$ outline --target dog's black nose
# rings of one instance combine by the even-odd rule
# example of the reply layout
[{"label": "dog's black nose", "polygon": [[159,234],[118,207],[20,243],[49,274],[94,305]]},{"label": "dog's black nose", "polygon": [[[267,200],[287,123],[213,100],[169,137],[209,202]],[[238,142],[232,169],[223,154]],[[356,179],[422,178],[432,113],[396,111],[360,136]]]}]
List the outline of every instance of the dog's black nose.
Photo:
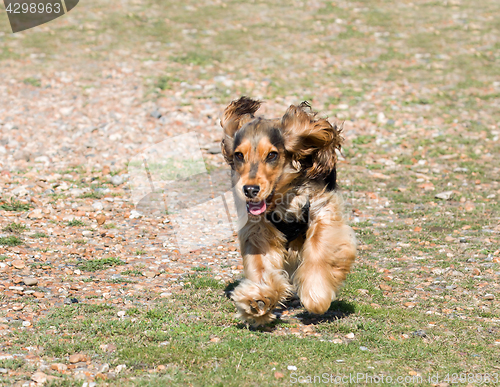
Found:
[{"label": "dog's black nose", "polygon": [[260,187],[256,185],[246,185],[242,187],[246,197],[251,198],[255,198],[259,192],[260,191]]}]

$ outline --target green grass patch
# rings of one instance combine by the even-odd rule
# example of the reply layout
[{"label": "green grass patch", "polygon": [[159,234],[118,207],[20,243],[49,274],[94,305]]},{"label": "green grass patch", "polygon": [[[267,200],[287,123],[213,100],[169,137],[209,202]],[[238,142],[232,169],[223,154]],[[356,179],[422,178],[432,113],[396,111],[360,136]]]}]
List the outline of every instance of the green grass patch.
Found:
[{"label": "green grass patch", "polygon": [[126,270],[120,273],[122,275],[143,276],[142,275],[142,271],[137,269],[128,269],[130,270]]},{"label": "green grass patch", "polygon": [[71,227],[81,227],[85,226],[85,224],[82,220],[76,219],[74,219],[67,222],[67,225]]},{"label": "green grass patch", "polygon": [[184,284],[184,288],[201,289],[224,289],[225,285],[224,283],[211,277],[206,276],[202,275],[190,275],[185,279]]},{"label": "green grass patch", "polygon": [[23,79],[23,83],[29,85],[36,87],[41,87],[41,83],[40,79],[35,78],[31,77],[30,77]]},{"label": "green grass patch", "polygon": [[106,269],[107,268],[122,265],[126,263],[115,257],[107,257],[109,258],[104,258],[85,261],[78,264],[78,266],[81,270],[88,271],[92,272]]},{"label": "green grass patch", "polygon": [[117,284],[130,284],[137,283],[137,281],[135,281],[125,278],[114,278],[107,281],[108,283]]},{"label": "green grass patch", "polygon": [[3,231],[9,232],[17,234],[20,234],[25,231],[28,230],[28,227],[24,225],[19,223],[12,222],[3,228]]},{"label": "green grass patch", "polygon": [[0,360],[0,368],[4,368],[10,370],[16,370],[22,367],[25,363],[25,361],[21,359],[17,358],[15,359],[8,359]]},{"label": "green grass patch", "polygon": [[7,211],[19,212],[23,211],[27,211],[31,208],[30,204],[21,202],[17,200],[12,198],[9,202],[4,202],[0,205],[0,209]]},{"label": "green grass patch", "polygon": [[352,139],[352,143],[358,145],[363,145],[371,143],[374,139],[375,141],[376,136],[372,135],[361,135],[357,137]]},{"label": "green grass patch", "polygon": [[174,84],[175,83],[180,81],[178,78],[169,76],[159,76],[154,83],[154,87],[159,89],[163,91],[172,89]]},{"label": "green grass patch", "polygon": [[0,237],[0,245],[13,247],[16,246],[21,245],[24,243],[23,242],[19,237],[15,236],[10,236],[6,237]]},{"label": "green grass patch", "polygon": [[86,198],[97,199],[102,199],[104,196],[104,194],[97,192],[87,192],[79,196],[79,198],[86,199]]}]

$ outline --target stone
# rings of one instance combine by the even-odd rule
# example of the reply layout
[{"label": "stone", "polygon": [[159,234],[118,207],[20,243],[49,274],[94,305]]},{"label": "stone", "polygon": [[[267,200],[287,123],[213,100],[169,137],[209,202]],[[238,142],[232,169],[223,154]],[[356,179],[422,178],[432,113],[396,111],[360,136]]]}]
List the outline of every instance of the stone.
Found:
[{"label": "stone", "polygon": [[58,372],[61,373],[67,370],[68,368],[68,366],[62,363],[54,363],[50,365],[50,369]]},{"label": "stone", "polygon": [[73,364],[81,362],[86,362],[87,360],[87,356],[83,354],[74,354],[69,357],[69,362]]},{"label": "stone", "polygon": [[150,113],[150,116],[156,119],[160,119],[162,116],[162,115],[159,110],[156,109],[154,110]]},{"label": "stone", "polygon": [[435,199],[436,198],[444,200],[449,200],[451,199],[453,195],[453,191],[444,191],[446,192],[442,192],[435,195]]},{"label": "stone", "polygon": [[24,309],[25,305],[23,304],[14,304],[12,307],[13,310],[15,311],[19,311],[23,309]]},{"label": "stone", "polygon": [[25,263],[21,260],[15,260],[12,262],[12,266],[16,269],[18,269],[20,270],[24,268],[25,268]]},{"label": "stone", "polygon": [[44,217],[44,215],[41,209],[38,208],[29,213],[28,216],[29,219],[40,219]]},{"label": "stone", "polygon": [[48,375],[42,372],[35,372],[31,377],[32,380],[34,381],[38,384],[44,384],[48,379]]},{"label": "stone", "polygon": [[122,184],[123,184],[124,180],[122,176],[120,175],[115,175],[110,178],[111,185],[112,183],[114,186],[118,186]]},{"label": "stone", "polygon": [[130,214],[129,218],[132,219],[137,219],[142,217],[143,215],[139,212],[135,210],[132,210],[130,213]]},{"label": "stone", "polygon": [[104,224],[106,220],[106,216],[103,214],[99,214],[96,216],[96,220],[98,224],[98,225],[102,225]]},{"label": "stone", "polygon": [[[93,209],[97,211],[102,211],[104,208],[104,206],[102,202],[98,201],[92,204]],[[120,183],[116,185],[122,184]]]},{"label": "stone", "polygon": [[102,169],[102,173],[103,175],[107,175],[110,174],[111,170],[109,165],[104,165]]}]

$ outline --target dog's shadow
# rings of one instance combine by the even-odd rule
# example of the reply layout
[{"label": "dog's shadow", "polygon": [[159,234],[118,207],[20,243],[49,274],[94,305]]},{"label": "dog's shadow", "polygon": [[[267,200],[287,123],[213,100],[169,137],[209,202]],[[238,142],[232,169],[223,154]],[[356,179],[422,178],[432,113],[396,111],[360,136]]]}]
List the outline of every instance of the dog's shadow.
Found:
[{"label": "dog's shadow", "polygon": [[[356,312],[355,304],[342,300],[337,300],[331,303],[329,310],[322,315],[318,315],[303,311],[293,316],[293,318],[298,320],[305,325],[314,325],[331,322],[345,318]],[[286,311],[290,312],[301,307],[299,297],[294,296],[275,309],[274,312],[277,316],[276,320],[264,327],[255,328],[251,327],[249,329],[253,330],[269,332],[273,331],[282,324],[288,323],[288,321],[282,319],[283,312]],[[231,299],[231,292],[237,287],[241,280],[237,280],[228,284],[224,290],[225,296],[229,299]],[[241,323],[236,326],[241,329],[249,328],[247,324]]]}]

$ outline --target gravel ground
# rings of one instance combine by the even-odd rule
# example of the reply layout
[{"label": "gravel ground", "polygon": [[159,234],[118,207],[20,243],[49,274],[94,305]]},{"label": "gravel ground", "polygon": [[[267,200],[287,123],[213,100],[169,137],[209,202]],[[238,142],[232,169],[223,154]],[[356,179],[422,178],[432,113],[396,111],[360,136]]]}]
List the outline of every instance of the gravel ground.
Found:
[{"label": "gravel ground", "polygon": [[[202,223],[208,207],[194,208],[199,203],[218,198],[230,189],[228,171],[218,147],[222,134],[218,117],[228,102],[242,94],[267,100],[261,113],[279,117],[289,105],[311,96],[315,108],[343,125],[345,149],[339,165],[340,184],[346,200],[346,215],[360,238],[359,264],[372,266],[382,277],[377,285],[387,299],[407,309],[421,308],[425,313],[498,325],[499,318],[500,248],[500,213],[499,102],[500,84],[494,74],[484,74],[480,84],[449,89],[466,78],[463,73],[447,68],[454,53],[493,61],[498,66],[498,40],[493,33],[481,33],[486,49],[477,57],[476,41],[449,48],[454,51],[428,57],[421,49],[405,48],[404,35],[394,42],[380,29],[359,25],[359,34],[369,35],[358,47],[372,47],[370,52],[343,51],[314,54],[306,52],[307,42],[287,35],[285,42],[294,42],[293,48],[273,57],[291,64],[289,73],[268,62],[265,55],[245,55],[246,61],[186,63],[168,59],[173,51],[183,52],[180,42],[160,47],[152,40],[134,55],[129,47],[118,47],[96,59],[91,56],[104,54],[98,39],[65,57],[62,45],[51,58],[32,45],[15,43],[33,38],[29,32],[1,39],[18,57],[1,57],[4,70],[0,76],[0,335],[0,361],[21,358],[33,365],[32,371],[0,369],[0,373],[41,382],[52,370],[91,382],[99,374],[110,378],[124,371],[76,353],[62,364],[43,355],[41,348],[25,348],[15,353],[9,338],[14,331],[32,330],[36,322],[56,307],[71,303],[111,304],[124,311],[138,305],[148,306],[182,292],[189,275],[208,268],[213,279],[227,283],[242,277],[241,259],[232,229],[226,219],[212,225],[185,245],[179,244],[176,211],[192,211],[189,222]],[[172,139],[182,135],[197,139],[202,173],[191,179],[152,176],[167,189],[168,212],[154,212],[163,206],[149,200],[139,202],[129,162],[168,145],[175,154]],[[296,326],[271,329],[271,335],[321,336],[311,324],[319,319],[304,314],[296,300],[278,313],[295,321]],[[322,37],[351,31],[333,17],[328,29],[312,27],[306,34],[321,48]],[[407,56],[391,58],[377,67],[376,59],[391,45]],[[178,28],[186,43],[200,39],[183,27],[194,27],[187,21]],[[323,2],[313,2],[307,13],[310,23]],[[500,344],[499,330],[495,327],[490,347],[497,351]],[[79,20],[68,18],[55,29],[72,27]],[[420,78],[438,72],[442,78],[422,83]],[[242,24],[230,24],[237,32],[251,25]],[[330,68],[335,68],[336,82],[327,77]],[[412,76],[390,78],[404,70]],[[294,84],[280,90],[278,82]],[[168,88],[160,84],[167,73]],[[221,201],[215,203],[215,211],[221,211]],[[269,15],[261,14],[261,21],[268,22]],[[84,31],[95,30],[90,21]],[[496,13],[485,11],[484,20]],[[212,236],[216,243],[202,242]],[[296,79],[311,80],[304,85]],[[191,231],[188,222],[182,230]]]}]

